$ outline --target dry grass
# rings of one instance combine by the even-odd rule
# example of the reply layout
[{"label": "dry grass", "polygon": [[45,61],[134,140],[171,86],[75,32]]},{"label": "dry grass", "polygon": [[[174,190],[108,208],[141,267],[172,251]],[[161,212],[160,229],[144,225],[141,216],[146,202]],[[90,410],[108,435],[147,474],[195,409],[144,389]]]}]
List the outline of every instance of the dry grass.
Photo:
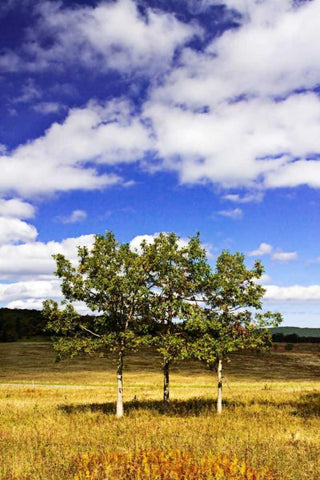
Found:
[{"label": "dry grass", "polygon": [[[236,462],[244,462],[254,473],[266,469],[275,478],[293,480],[320,480],[320,353],[317,345],[309,345],[302,354],[298,349],[288,353],[274,352],[266,356],[236,355],[226,371],[227,381],[224,388],[225,408],[221,416],[215,415],[215,376],[196,363],[177,364],[172,370],[171,385],[171,407],[164,411],[161,401],[162,378],[159,359],[147,352],[128,358],[125,374],[125,386],[126,416],[119,421],[114,417],[115,377],[113,362],[102,359],[81,359],[54,364],[54,351],[46,344],[16,344],[0,344],[1,375],[0,379],[0,478],[8,480],[69,480],[79,478],[116,480],[117,476],[93,476],[83,459],[90,459],[93,470],[112,455],[122,458],[132,454],[139,456],[139,452],[145,452],[146,458],[151,458],[154,452],[165,458],[176,452],[176,458],[186,453],[194,459],[193,468],[201,458],[211,458],[214,463],[223,458]],[[162,478],[145,472],[141,478]],[[4,385],[13,382],[17,385]]]}]

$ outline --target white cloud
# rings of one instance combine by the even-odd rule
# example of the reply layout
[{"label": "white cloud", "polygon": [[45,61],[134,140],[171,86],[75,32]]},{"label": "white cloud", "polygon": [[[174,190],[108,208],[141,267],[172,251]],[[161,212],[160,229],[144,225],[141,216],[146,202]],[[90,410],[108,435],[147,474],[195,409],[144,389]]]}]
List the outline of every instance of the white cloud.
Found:
[{"label": "white cloud", "polygon": [[272,254],[271,253],[273,249],[272,245],[271,245],[267,243],[263,242],[259,245],[258,249],[256,249],[252,251],[250,251],[248,255],[251,256],[259,256],[268,254]]},{"label": "white cloud", "polygon": [[0,217],[0,246],[6,244],[12,243],[27,242],[35,240],[37,236],[37,231],[35,227],[27,223],[16,218]]},{"label": "white cloud", "polygon": [[272,260],[280,261],[285,263],[296,259],[298,256],[297,252],[293,251],[294,252],[285,252],[281,250],[278,247],[275,251],[273,246],[267,243],[263,242],[262,242],[257,249],[253,250],[248,253],[249,256],[255,256],[270,255]]},{"label": "white cloud", "polygon": [[[319,118],[320,100],[318,95],[309,91],[318,85],[320,73],[320,64],[318,60],[318,45],[320,41],[320,2],[305,2],[295,9],[289,0],[251,1],[239,0],[213,1],[212,4],[224,3],[242,13],[242,23],[239,28],[227,30],[218,38],[213,39],[205,51],[201,52],[185,48],[178,68],[174,69],[161,84],[153,89],[149,102],[145,107],[145,113],[153,122],[159,156],[164,159],[159,168],[168,168],[177,172],[182,183],[198,183],[211,182],[227,188],[243,187],[260,191],[267,188],[296,186],[303,184],[319,188],[320,162],[314,155],[320,152]],[[310,25],[300,36],[301,25]],[[241,197],[229,197],[231,201],[239,201]],[[297,94],[298,90],[310,92]]]},{"label": "white cloud", "polygon": [[243,213],[242,209],[238,208],[233,209],[225,210],[218,211],[218,214],[222,216],[236,220],[238,220],[242,218],[243,217]]},{"label": "white cloud", "polygon": [[[157,94],[175,102],[198,105],[216,105],[223,100],[236,98],[241,95],[284,95],[301,88],[311,88],[317,86],[320,70],[317,47],[320,39],[319,21],[320,6],[318,1],[306,2],[298,8],[292,8],[291,1],[271,0],[273,1],[246,2],[249,13],[239,28],[225,31],[220,37],[214,39],[202,54],[190,49],[185,51],[181,67],[173,73],[163,88]],[[304,30],[304,35],[299,35],[302,24],[310,27]]]},{"label": "white cloud", "polygon": [[319,160],[295,160],[285,164],[278,169],[267,173],[265,183],[269,188],[282,187],[294,187],[305,184],[313,188],[320,188],[320,164]]},{"label": "white cloud", "polygon": [[263,299],[270,301],[283,301],[296,302],[313,301],[320,302],[320,285],[314,285],[306,286],[296,285],[284,287],[275,285],[265,285],[266,293]]},{"label": "white cloud", "polygon": [[[60,295],[55,297],[53,295],[49,296],[41,297],[13,300],[7,304],[7,308],[16,309],[31,309],[42,310],[43,306],[43,301],[49,298],[53,299],[57,301],[60,301],[64,298]],[[78,313],[84,315],[100,315],[97,311],[93,312],[82,302],[73,302],[73,305]],[[48,288],[48,293],[50,293],[50,287]]]},{"label": "white cloud", "polygon": [[99,173],[98,167],[104,164],[110,166],[126,162],[132,162],[142,158],[145,151],[152,147],[152,142],[149,137],[149,133],[140,120],[133,115],[130,104],[122,100],[110,102],[102,106],[92,102],[85,107],[72,109],[63,123],[53,123],[43,136],[18,147],[10,154],[0,156],[0,192],[7,193],[15,192],[23,196],[32,196],[36,194],[48,194],[58,191],[67,191],[77,189],[89,190],[101,188],[123,182],[119,176],[113,173]]},{"label": "white cloud", "polygon": [[232,194],[232,193],[224,195],[223,198],[224,199],[232,202],[237,203],[243,204],[253,202],[258,202],[262,201],[263,197],[263,192],[256,192],[254,193],[248,193],[241,196],[240,194]]},{"label": "white cloud", "polygon": [[23,281],[10,284],[0,284],[0,302],[10,302],[14,300],[17,301],[34,299],[51,298],[61,298],[61,294],[60,283],[58,280],[45,281],[33,280]]},{"label": "white cloud", "polygon": [[[188,25],[180,22],[171,14],[147,8],[144,16],[140,13],[135,2],[131,0],[119,0],[115,2],[101,2],[95,7],[64,8],[60,2],[45,1],[38,4],[36,10],[38,20],[29,36],[20,55],[13,51],[8,50],[2,57],[0,65],[4,69],[15,71],[23,68],[31,71],[48,69],[53,67],[60,68],[64,65],[76,64],[99,70],[114,69],[124,72],[146,69],[150,72],[166,70],[172,59],[176,48],[192,37],[199,29],[192,25]],[[43,39],[51,41],[51,45],[42,48]]]},{"label": "white cloud", "polygon": [[[153,243],[155,238],[159,236],[160,232],[156,232],[156,233],[150,235],[150,234],[139,235],[133,238],[130,242],[130,247],[131,249],[136,251],[141,254],[141,244],[144,240],[147,244],[151,244]],[[183,238],[179,238],[178,241],[178,246],[181,248],[186,247],[188,243],[188,240]],[[161,233],[165,234],[168,232],[163,232]]]},{"label": "white cloud", "polygon": [[135,236],[130,242],[130,249],[139,253],[141,253],[141,246],[142,242],[146,242],[147,244],[151,244],[154,242],[154,238],[158,236],[159,234],[160,233],[156,233],[152,235],[147,234]]},{"label": "white cloud", "polygon": [[55,262],[51,255],[60,253],[64,255],[73,262],[76,263],[77,257],[77,247],[86,245],[88,246],[92,245],[94,239],[94,235],[84,235],[76,238],[67,238],[61,242],[51,241],[47,243],[39,242],[35,242],[18,245],[0,245],[0,279],[19,279],[29,277],[36,279],[45,275],[52,275],[56,268]]},{"label": "white cloud", "polygon": [[[60,282],[56,279],[52,279],[48,280],[32,280],[16,282],[9,285],[0,284],[0,303],[6,303],[7,308],[18,309],[34,309],[41,310],[43,307],[43,301],[50,298],[59,302],[63,300],[63,297],[60,286]],[[97,312],[93,312],[82,302],[72,302],[77,312],[81,314],[98,314]]]},{"label": "white cloud", "polygon": [[[159,167],[177,171],[182,183],[201,183],[210,181],[226,188],[239,187],[259,188],[303,184],[318,185],[320,176],[320,161],[302,161],[301,168],[294,174],[295,182],[285,173],[293,169],[297,158],[302,158],[320,150],[320,137],[318,133],[320,126],[320,99],[315,93],[307,94],[294,94],[283,101],[275,102],[270,99],[258,98],[240,101],[232,104],[225,102],[221,103],[211,110],[202,112],[180,106],[168,105],[151,100],[145,107],[145,115],[152,120],[156,139],[155,144],[160,156],[163,160]],[[278,172],[280,179],[277,186]],[[304,166],[307,173],[302,172]]]},{"label": "white cloud", "polygon": [[282,262],[286,262],[290,261],[295,260],[298,256],[297,252],[287,252],[277,251],[273,253],[271,257],[273,260],[277,260]]},{"label": "white cloud", "polygon": [[34,217],[35,213],[35,208],[31,204],[15,198],[8,200],[0,199],[0,216],[7,217],[16,217],[21,219],[25,219]]},{"label": "white cloud", "polygon": [[271,277],[270,276],[266,274],[262,274],[262,275],[259,280],[259,283],[264,284],[269,283],[271,281]]},{"label": "white cloud", "polygon": [[83,221],[87,218],[87,213],[83,210],[74,210],[69,216],[65,217],[58,217],[62,222],[63,223],[75,223]]},{"label": "white cloud", "polygon": [[27,298],[29,299],[13,300],[8,302],[6,306],[6,308],[15,309],[27,309],[32,310],[30,309],[38,310],[42,310],[43,306],[43,302],[46,298],[41,299],[31,298]]},{"label": "white cloud", "polygon": [[[55,279],[51,279],[46,281],[21,281],[8,285],[0,284],[0,302],[7,304],[8,308],[30,308],[41,309],[43,300],[50,298],[60,301],[62,297],[59,282]],[[265,303],[284,303],[299,304],[308,302],[313,303],[320,304],[320,285],[301,286],[301,285],[286,286],[286,287],[274,285],[265,285],[266,292],[264,298]],[[79,313],[90,313],[86,306],[78,302],[74,304]]]},{"label": "white cloud", "polygon": [[[36,6],[38,22],[23,47],[23,57],[8,51],[1,57],[4,67],[13,70],[23,68],[31,69],[62,68],[76,61],[89,68],[116,69],[122,72],[141,71],[152,81],[149,99],[143,106],[141,117],[125,101],[114,101],[102,106],[90,102],[84,109],[72,109],[63,123],[54,123],[43,136],[0,156],[0,193],[26,196],[78,189],[91,190],[125,182],[120,176],[110,170],[112,166],[142,160],[141,166],[150,170],[163,169],[176,171],[182,183],[214,183],[227,189],[244,188],[257,193],[224,195],[226,200],[241,203],[261,200],[264,189],[295,186],[303,184],[320,189],[320,161],[316,155],[320,153],[320,100],[318,94],[309,91],[318,85],[320,74],[318,47],[320,40],[320,3],[316,1],[302,3],[297,8],[288,0],[251,1],[241,0],[204,0],[201,7],[223,4],[242,13],[239,28],[230,29],[212,40],[203,52],[185,46],[194,34],[202,35],[195,23],[188,25],[180,22],[171,14],[146,8],[143,16],[133,0],[98,3],[96,7],[65,8],[61,3],[45,1]],[[19,101],[35,99],[40,93],[30,80],[25,86]],[[33,107],[46,113],[56,110],[59,105],[53,102],[42,102]],[[150,149],[158,154],[158,163],[145,158]],[[176,66],[171,62],[178,46],[183,52],[177,56]],[[301,25],[308,25],[301,36]],[[32,173],[36,169],[37,179]]]}]

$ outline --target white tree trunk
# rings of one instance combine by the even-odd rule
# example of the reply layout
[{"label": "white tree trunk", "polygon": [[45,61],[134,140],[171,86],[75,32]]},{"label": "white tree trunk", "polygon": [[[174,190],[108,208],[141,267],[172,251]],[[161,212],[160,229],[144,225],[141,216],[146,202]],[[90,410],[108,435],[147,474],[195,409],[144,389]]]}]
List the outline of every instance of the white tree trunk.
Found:
[{"label": "white tree trunk", "polygon": [[163,400],[166,405],[167,404],[169,403],[169,362],[166,358],[164,361],[163,369],[164,375],[164,381]]},{"label": "white tree trunk", "polygon": [[218,375],[218,387],[217,406],[217,413],[220,414],[222,413],[222,361],[220,358],[218,361],[218,371],[217,369]]},{"label": "white tree trunk", "polygon": [[116,412],[116,416],[119,418],[123,417],[123,352],[119,352],[119,358],[117,370],[117,399]]}]

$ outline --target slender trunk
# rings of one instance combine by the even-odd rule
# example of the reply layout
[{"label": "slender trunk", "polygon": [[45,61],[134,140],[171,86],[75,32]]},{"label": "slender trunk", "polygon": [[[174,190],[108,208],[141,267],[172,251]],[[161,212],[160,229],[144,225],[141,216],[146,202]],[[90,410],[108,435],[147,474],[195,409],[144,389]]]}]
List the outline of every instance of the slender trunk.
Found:
[{"label": "slender trunk", "polygon": [[168,359],[164,359],[163,370],[164,376],[164,380],[163,399],[164,403],[167,404],[169,403],[169,368],[170,362]]},{"label": "slender trunk", "polygon": [[123,415],[123,360],[124,354],[122,350],[120,350],[119,354],[117,370],[117,395],[116,416],[120,419]]},{"label": "slender trunk", "polygon": [[222,359],[219,358],[218,363],[218,370],[217,368],[218,376],[218,387],[217,406],[217,413],[220,414],[222,413]]}]

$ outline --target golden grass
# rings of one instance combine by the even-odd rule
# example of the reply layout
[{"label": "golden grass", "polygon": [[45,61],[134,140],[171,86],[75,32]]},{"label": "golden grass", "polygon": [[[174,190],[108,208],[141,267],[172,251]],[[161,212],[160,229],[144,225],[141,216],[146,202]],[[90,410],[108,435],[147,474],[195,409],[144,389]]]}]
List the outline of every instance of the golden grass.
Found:
[{"label": "golden grass", "polygon": [[84,454],[76,459],[70,470],[73,474],[73,480],[80,480],[101,480],[108,478],[115,478],[119,480],[157,479],[162,480],[194,480],[205,479],[228,480],[280,480],[268,468],[252,469],[246,462],[235,459],[230,460],[227,456],[216,454],[211,452],[204,455],[195,455],[192,450],[184,451],[174,449],[166,452],[159,450],[141,450],[127,453],[107,452],[102,455],[90,455]]},{"label": "golden grass", "polygon": [[[162,382],[159,359],[148,351],[128,357],[125,375],[125,417],[119,421],[114,417],[116,391],[114,365],[104,359],[80,359],[53,364],[54,353],[48,344],[0,344],[1,375],[0,380],[0,478],[4,480],[74,480],[89,471],[87,478],[118,480],[119,474],[102,472],[100,477],[94,477],[85,460],[89,459],[93,469],[113,455],[120,460],[134,454],[138,466],[143,451],[146,458],[167,458],[173,455],[172,472],[178,471],[183,463],[177,460],[187,452],[195,470],[199,459],[244,464],[253,472],[272,472],[272,478],[291,480],[320,480],[320,355],[316,345],[309,345],[304,353],[295,350],[291,353],[274,352],[266,356],[236,355],[226,371],[227,382],[224,389],[225,408],[221,417],[215,414],[216,380],[214,374],[205,370],[200,364],[193,362],[178,364],[171,371],[171,407],[164,411],[161,400]],[[152,460],[141,479],[157,479],[156,473],[146,474],[152,468]],[[180,478],[168,476],[162,479]]]}]

